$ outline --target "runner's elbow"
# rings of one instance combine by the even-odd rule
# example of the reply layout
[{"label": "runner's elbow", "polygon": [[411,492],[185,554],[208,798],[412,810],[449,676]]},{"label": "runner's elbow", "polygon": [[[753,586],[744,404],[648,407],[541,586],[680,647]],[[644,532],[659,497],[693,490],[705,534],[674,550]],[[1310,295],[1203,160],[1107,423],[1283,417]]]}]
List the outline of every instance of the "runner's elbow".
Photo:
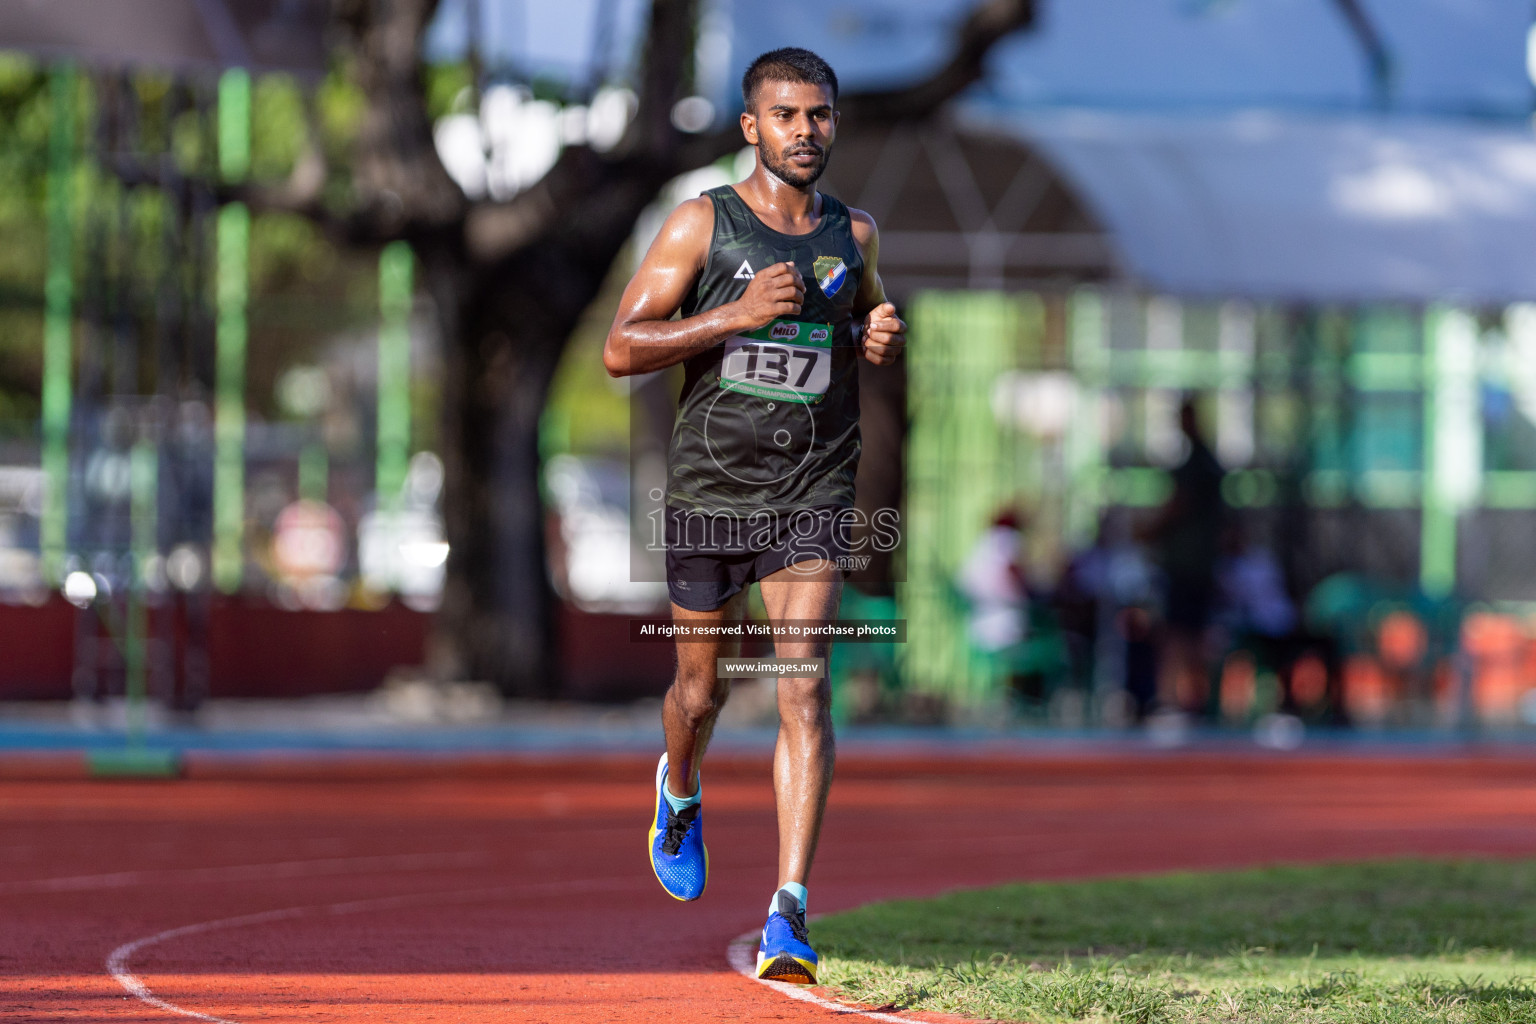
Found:
[{"label": "runner's elbow", "polygon": [[628,347],[611,332],[605,341],[602,357],[604,367],[609,376],[616,378],[626,376],[631,373]]}]

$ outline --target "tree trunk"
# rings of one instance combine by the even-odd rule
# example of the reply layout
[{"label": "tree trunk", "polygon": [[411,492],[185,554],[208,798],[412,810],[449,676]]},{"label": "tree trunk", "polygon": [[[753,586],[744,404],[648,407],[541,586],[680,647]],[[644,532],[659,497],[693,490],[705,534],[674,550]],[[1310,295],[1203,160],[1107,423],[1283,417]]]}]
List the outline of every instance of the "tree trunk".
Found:
[{"label": "tree trunk", "polygon": [[443,668],[457,677],[494,682],[508,696],[547,697],[558,689],[549,586],[545,565],[543,515],[539,492],[539,416],[563,346],[564,336],[501,315],[495,291],[482,287],[463,297],[452,313],[457,331],[446,334],[445,442],[447,534],[450,546],[446,591],[440,624],[453,657]]},{"label": "tree trunk", "polygon": [[461,253],[443,253],[432,277],[445,346],[444,435],[446,530],[450,548],[445,595],[435,648],[443,653],[434,670],[461,678],[492,682],[508,696],[551,697],[560,691],[555,605],[548,572],[540,481],[539,423],[553,376],[568,340],[628,238],[633,223],[661,185],[660,180],[606,182],[550,236],[489,266],[476,266]]}]

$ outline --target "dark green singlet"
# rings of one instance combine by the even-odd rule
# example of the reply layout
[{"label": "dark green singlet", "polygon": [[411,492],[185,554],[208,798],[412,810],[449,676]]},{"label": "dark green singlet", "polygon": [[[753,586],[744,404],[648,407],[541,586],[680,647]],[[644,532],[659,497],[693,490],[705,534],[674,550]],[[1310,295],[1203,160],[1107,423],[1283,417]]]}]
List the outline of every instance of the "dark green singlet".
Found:
[{"label": "dark green singlet", "polygon": [[714,206],[714,228],[706,266],[680,312],[686,317],[740,299],[753,275],[773,263],[794,261],[805,281],[805,298],[800,315],[730,339],[684,361],[685,375],[669,451],[669,507],[743,514],[759,509],[777,511],[828,505],[851,507],[860,448],[857,352],[852,332],[853,305],[864,269],[845,204],[822,193],[822,213],[816,230],[806,235],[785,235],[763,224],[730,185],[706,191]]}]

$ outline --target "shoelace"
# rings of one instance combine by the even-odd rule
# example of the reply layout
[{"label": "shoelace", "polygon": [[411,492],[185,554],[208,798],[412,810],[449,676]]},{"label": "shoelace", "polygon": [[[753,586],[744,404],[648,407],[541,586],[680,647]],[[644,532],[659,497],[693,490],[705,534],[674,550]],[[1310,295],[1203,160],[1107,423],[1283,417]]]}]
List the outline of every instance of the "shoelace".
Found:
[{"label": "shoelace", "polygon": [[788,925],[792,935],[796,941],[803,943],[807,942],[807,927],[805,923],[805,912],[797,906],[793,898],[780,895],[778,913]]},{"label": "shoelace", "polygon": [[683,841],[698,815],[699,805],[694,803],[680,811],[674,811],[668,805],[665,832],[662,844],[662,851],[669,856],[677,856]]}]

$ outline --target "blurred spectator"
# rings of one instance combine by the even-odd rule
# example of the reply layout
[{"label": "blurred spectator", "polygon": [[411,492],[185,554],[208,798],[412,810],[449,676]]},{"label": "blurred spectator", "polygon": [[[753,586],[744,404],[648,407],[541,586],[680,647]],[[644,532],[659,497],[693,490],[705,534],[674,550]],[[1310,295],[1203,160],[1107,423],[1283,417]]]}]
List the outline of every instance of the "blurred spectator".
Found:
[{"label": "blurred spectator", "polygon": [[1202,434],[1193,399],[1186,398],[1179,409],[1179,425],[1189,448],[1183,461],[1172,471],[1173,493],[1146,530],[1147,538],[1154,542],[1164,578],[1164,616],[1166,631],[1158,683],[1158,700],[1166,708],[1195,712],[1205,708],[1212,658],[1210,629],[1217,600],[1216,570],[1225,515],[1221,487],[1225,472]]},{"label": "blurred spectator", "polygon": [[1250,635],[1277,638],[1291,634],[1297,627],[1297,609],[1286,591],[1283,571],[1278,559],[1268,546],[1253,542],[1239,525],[1234,525],[1226,533],[1226,552],[1219,564],[1217,575],[1219,606],[1215,621],[1232,637]]},{"label": "blurred spectator", "polygon": [[1058,614],[1079,682],[1086,689],[1123,686],[1130,716],[1139,722],[1149,713],[1156,689],[1155,604],[1154,571],[1141,548],[1133,541],[1124,510],[1109,510],[1101,517],[1093,546],[1076,554],[1068,564],[1056,593]]},{"label": "blurred spectator", "polygon": [[957,588],[971,603],[969,631],[972,642],[978,649],[988,653],[997,653],[1022,642],[1027,634],[1026,608],[1028,597],[1020,555],[1022,534],[1019,518],[1014,512],[1005,510],[997,514],[992,525],[978,540],[958,572]]}]

